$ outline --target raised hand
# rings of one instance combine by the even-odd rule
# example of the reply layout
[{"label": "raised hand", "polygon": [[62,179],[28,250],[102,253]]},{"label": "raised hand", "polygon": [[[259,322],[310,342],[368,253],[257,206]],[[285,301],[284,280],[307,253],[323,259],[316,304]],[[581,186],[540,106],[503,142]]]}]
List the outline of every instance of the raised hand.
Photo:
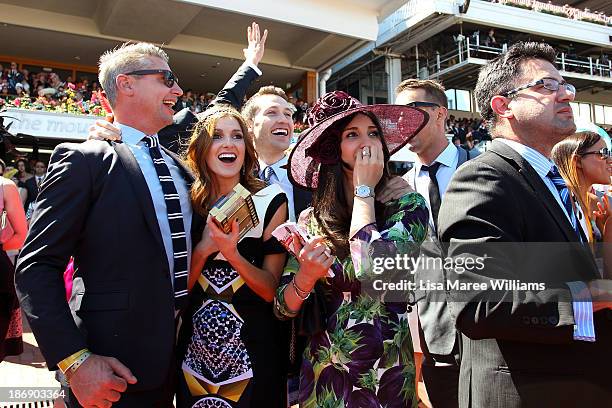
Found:
[{"label": "raised hand", "polygon": [[247,34],[248,48],[243,49],[244,56],[246,62],[257,66],[263,57],[265,49],[265,42],[269,31],[265,30],[261,36],[259,27],[257,23],[253,22],[252,25],[247,28]]}]

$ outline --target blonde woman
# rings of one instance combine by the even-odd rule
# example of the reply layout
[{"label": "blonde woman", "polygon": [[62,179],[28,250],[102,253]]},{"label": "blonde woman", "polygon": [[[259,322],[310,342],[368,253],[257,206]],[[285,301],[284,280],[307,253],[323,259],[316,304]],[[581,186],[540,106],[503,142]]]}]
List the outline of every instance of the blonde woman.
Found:
[{"label": "blonde woman", "polygon": [[612,156],[604,140],[597,133],[585,131],[577,133],[565,139],[554,146],[551,156],[568,187],[575,212],[579,217],[580,230],[585,240],[592,244],[598,241],[612,242],[612,229],[607,222],[610,218],[610,211],[607,198],[601,201],[592,192],[592,184],[599,184],[609,185],[612,172]]}]

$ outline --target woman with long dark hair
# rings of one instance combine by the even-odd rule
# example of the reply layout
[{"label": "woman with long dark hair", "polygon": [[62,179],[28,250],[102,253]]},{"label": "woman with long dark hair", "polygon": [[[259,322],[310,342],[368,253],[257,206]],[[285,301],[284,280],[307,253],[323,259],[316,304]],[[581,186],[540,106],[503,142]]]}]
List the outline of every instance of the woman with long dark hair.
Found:
[{"label": "woman with long dark hair", "polygon": [[[390,155],[406,144],[426,123],[428,116],[421,110],[404,106],[386,105],[364,106],[345,93],[336,91],[325,95],[316,102],[309,114],[310,128],[292,151],[289,161],[289,174],[293,183],[314,192],[312,206],[301,214],[299,223],[313,238],[302,247],[296,235],[293,242],[297,255],[297,264],[293,258],[286,269],[291,280],[277,289],[275,312],[280,319],[294,319],[315,287],[323,305],[319,308],[326,326],[310,336],[304,352],[300,378],[300,404],[306,407],[334,406],[355,407],[399,407],[416,406],[415,377],[412,343],[407,320],[408,306],[404,291],[388,302],[377,296],[371,285],[376,258],[416,255],[427,231],[428,212],[424,198],[414,191],[408,192],[398,199],[380,203],[374,199],[380,197],[388,186],[390,177],[387,167]],[[313,311],[304,307],[302,320],[311,320]]]},{"label": "woman with long dark hair", "polygon": [[[272,237],[271,232],[287,219],[287,198],[277,185],[267,186],[255,177],[256,158],[252,138],[242,117],[235,109],[227,106],[216,106],[207,110],[196,126],[187,151],[187,163],[196,178],[190,192],[193,209],[208,221],[202,229],[192,231],[194,243],[200,241],[193,249],[189,278],[190,302],[182,317],[177,353],[181,368],[177,393],[177,407],[220,407],[227,408],[286,407],[286,376],[284,368],[284,360],[279,353],[281,334],[281,326],[272,313],[272,302],[286,259],[284,248]],[[209,216],[210,207],[221,197],[228,194],[239,183],[251,193],[260,223],[239,241],[238,223],[233,221],[231,233],[225,234]]]}]

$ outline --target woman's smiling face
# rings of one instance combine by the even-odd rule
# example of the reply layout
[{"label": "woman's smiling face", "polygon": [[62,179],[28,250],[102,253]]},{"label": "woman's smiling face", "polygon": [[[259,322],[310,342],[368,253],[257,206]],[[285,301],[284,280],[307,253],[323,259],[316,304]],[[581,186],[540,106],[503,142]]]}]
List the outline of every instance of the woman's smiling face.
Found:
[{"label": "woman's smiling face", "polygon": [[226,116],[218,119],[215,124],[214,134],[212,136],[212,143],[206,155],[206,160],[208,168],[215,177],[222,178],[235,178],[239,180],[241,168],[244,162],[246,148],[244,138],[245,136],[239,122],[234,118],[230,116]]}]

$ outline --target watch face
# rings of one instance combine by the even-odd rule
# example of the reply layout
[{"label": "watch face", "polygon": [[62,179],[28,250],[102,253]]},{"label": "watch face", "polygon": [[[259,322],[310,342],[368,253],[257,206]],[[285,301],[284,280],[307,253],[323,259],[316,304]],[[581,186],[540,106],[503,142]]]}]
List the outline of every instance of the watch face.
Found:
[{"label": "watch face", "polygon": [[357,187],[356,191],[356,195],[359,197],[367,197],[371,196],[371,190],[368,186],[362,185],[361,185]]}]

